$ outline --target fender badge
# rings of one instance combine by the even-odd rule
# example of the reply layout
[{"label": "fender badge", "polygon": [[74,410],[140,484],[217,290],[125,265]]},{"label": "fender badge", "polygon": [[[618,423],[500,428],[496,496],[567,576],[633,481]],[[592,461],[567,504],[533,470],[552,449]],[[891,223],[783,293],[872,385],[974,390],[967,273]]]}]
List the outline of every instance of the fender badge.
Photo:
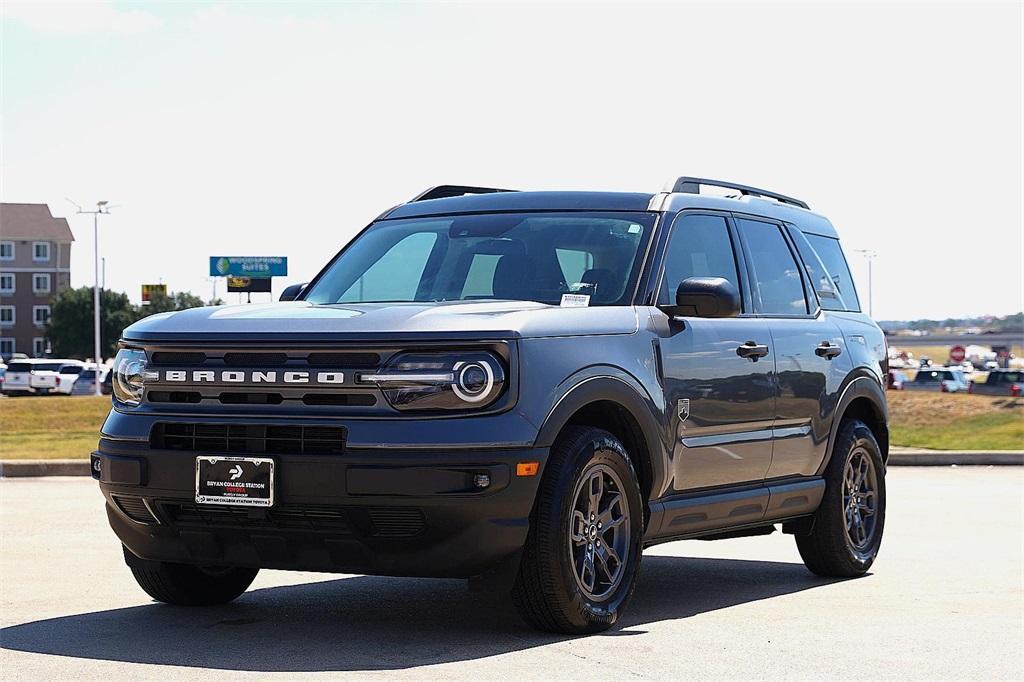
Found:
[{"label": "fender badge", "polygon": [[687,399],[679,399],[677,403],[677,410],[680,421],[686,421],[690,414],[690,401],[687,397]]}]

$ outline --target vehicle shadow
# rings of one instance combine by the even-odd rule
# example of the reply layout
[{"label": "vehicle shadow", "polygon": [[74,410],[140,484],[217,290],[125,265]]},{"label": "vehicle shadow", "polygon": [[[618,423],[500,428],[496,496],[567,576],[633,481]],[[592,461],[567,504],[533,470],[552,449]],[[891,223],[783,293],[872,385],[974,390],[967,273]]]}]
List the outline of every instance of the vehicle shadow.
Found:
[{"label": "vehicle shadow", "polygon": [[[309,584],[261,589],[247,593],[230,605],[205,608],[185,608],[156,604],[87,613],[25,623],[0,629],[0,646],[11,650],[112,661],[198,667],[238,671],[281,672],[387,670],[482,658],[565,640],[571,637],[538,633],[522,623],[508,599],[467,591],[464,581],[370,577],[362,576]],[[648,556],[643,560],[639,585],[625,618],[607,634],[616,635],[620,628],[682,618],[825,585],[834,582],[813,576],[801,564],[756,561]]]}]

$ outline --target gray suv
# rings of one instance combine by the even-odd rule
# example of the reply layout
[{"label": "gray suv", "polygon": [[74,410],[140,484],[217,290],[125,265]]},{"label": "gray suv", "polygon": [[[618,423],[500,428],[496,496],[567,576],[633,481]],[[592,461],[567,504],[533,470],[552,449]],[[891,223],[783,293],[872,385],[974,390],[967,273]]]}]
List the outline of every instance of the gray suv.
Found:
[{"label": "gray suv", "polygon": [[[182,606],[229,602],[244,592],[260,568],[470,579],[471,588],[508,591],[525,619],[541,629],[567,633],[599,632],[617,621],[634,591],[644,547],[687,538],[720,539],[781,532],[793,534],[808,569],[822,576],[859,576],[872,566],[883,534],[888,436],[885,385],[887,354],[883,333],[861,309],[836,232],[828,220],[793,198],[748,186],[684,177],[661,193],[525,192],[462,186],[439,186],[380,215],[309,283],[288,288],[277,304],[201,308],[146,318],[125,330],[113,372],[113,405],[92,460],[110,521],[137,582],[156,600]],[[732,196],[700,193],[712,185]]]}]

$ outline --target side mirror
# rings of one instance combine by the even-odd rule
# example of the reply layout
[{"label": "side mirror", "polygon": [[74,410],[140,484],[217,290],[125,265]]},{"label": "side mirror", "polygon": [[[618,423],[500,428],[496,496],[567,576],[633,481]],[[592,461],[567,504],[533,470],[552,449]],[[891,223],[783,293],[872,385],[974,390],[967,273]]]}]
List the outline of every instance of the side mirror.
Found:
[{"label": "side mirror", "polygon": [[300,283],[291,285],[284,289],[279,297],[279,301],[292,301],[297,299],[305,287],[309,283]]},{"label": "side mirror", "polygon": [[684,316],[710,318],[721,318],[738,316],[741,310],[741,299],[737,287],[727,279],[716,277],[690,277],[680,283],[677,289],[675,305],[659,306],[664,312],[671,317]]}]

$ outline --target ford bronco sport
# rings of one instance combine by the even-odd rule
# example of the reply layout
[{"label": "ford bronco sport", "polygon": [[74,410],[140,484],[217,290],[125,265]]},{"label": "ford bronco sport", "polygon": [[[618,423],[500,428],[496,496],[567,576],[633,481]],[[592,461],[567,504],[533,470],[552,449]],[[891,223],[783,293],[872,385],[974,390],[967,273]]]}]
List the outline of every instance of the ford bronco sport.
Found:
[{"label": "ford bronco sport", "polygon": [[524,619],[541,629],[567,633],[599,632],[619,619],[635,587],[644,547],[687,538],[720,539],[782,531],[793,535],[807,568],[822,576],[859,576],[873,564],[883,534],[888,436],[885,392],[887,353],[881,330],[863,313],[834,227],[799,200],[753,187],[684,177],[662,193],[531,192],[442,185],[380,215],[307,284],[287,288],[280,303],[202,308],[148,317],[125,330],[115,364],[113,405],[91,463],[127,563],[141,587],[156,600],[182,606],[229,602],[245,591],[260,568],[470,579],[472,588],[509,590]]}]

